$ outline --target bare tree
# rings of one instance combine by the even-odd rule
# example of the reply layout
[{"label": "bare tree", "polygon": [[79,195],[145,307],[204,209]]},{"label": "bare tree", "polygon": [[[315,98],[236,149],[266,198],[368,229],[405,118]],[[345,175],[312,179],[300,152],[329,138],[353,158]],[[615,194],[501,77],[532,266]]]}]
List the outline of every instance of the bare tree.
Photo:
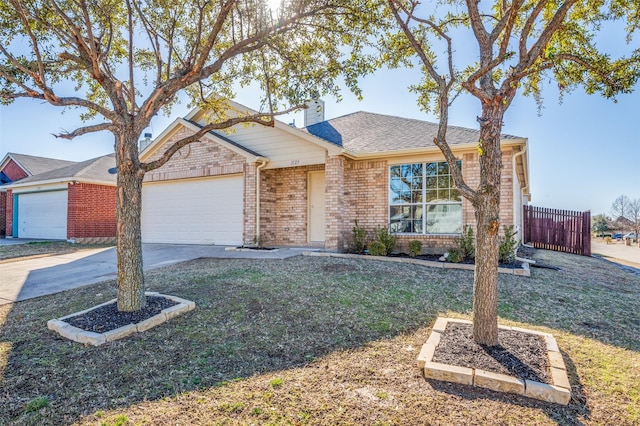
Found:
[{"label": "bare tree", "polygon": [[632,224],[632,228],[636,235],[636,240],[640,240],[640,197],[629,202],[628,209],[628,218]]},{"label": "bare tree", "polygon": [[[477,343],[492,346],[497,344],[497,271],[498,267],[500,184],[502,164],[500,141],[505,113],[519,91],[533,95],[541,102],[542,82],[554,79],[562,93],[580,85],[589,93],[600,92],[607,98],[631,91],[639,76],[640,51],[636,50],[626,59],[613,60],[606,52],[599,51],[595,41],[598,25],[609,19],[622,19],[625,10],[637,10],[637,6],[625,1],[616,2],[616,10],[608,10],[609,3],[603,1],[569,0],[554,2],[546,0],[499,0],[484,2],[474,0],[422,3],[418,0],[387,0],[388,7],[399,28],[399,33],[388,32],[381,41],[384,60],[394,66],[412,64],[415,60],[422,69],[423,80],[411,88],[418,94],[419,104],[425,111],[435,111],[439,116],[439,130],[434,142],[441,150],[449,164],[456,185],[464,197],[474,205],[477,227],[477,241],[473,304],[473,336]],[[477,146],[480,168],[480,184],[473,189],[466,183],[447,140],[448,112],[455,99],[463,92],[471,95],[479,101],[481,114],[476,118],[481,129]],[[462,47],[474,46],[478,54],[463,58],[455,53]],[[629,24],[632,30],[637,22],[630,19]]]},{"label": "bare tree", "polygon": [[[140,224],[142,183],[146,172],[162,166],[181,148],[214,129],[224,129],[240,123],[255,123],[271,127],[275,115],[300,107],[312,92],[337,94],[336,78],[343,73],[349,86],[357,93],[356,76],[370,67],[358,54],[366,43],[367,26],[360,24],[370,10],[356,1],[336,0],[284,0],[277,11],[270,10],[266,0],[130,1],[45,0],[36,2],[25,0],[9,0],[0,4],[0,101],[6,105],[20,98],[30,98],[64,108],[81,109],[83,119],[94,120],[71,131],[55,135],[67,139],[100,131],[113,133],[117,170],[117,260],[118,310],[137,311],[145,305]],[[169,109],[183,92],[189,94],[192,104],[209,109],[210,122],[192,135],[175,142],[156,160],[146,163],[140,162],[137,141],[156,113]],[[225,101],[233,96],[234,85],[258,85],[262,92],[262,108],[259,114],[228,113]],[[345,41],[352,44],[350,54],[345,55],[339,48]]]},{"label": "bare tree", "polygon": [[[621,195],[616,198],[612,204],[611,209],[611,214],[614,220],[615,221],[622,222],[622,226],[624,227],[624,222],[631,219],[627,216],[629,216],[631,205],[631,200],[625,195]],[[621,230],[624,231],[624,228]]]}]

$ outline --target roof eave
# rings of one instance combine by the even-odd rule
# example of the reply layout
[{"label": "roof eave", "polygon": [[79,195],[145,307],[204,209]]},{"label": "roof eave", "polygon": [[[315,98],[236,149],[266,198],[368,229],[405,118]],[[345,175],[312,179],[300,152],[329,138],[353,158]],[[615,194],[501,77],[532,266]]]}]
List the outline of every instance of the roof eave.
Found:
[{"label": "roof eave", "polygon": [[[362,160],[378,158],[402,157],[406,156],[428,154],[441,153],[442,151],[436,146],[414,148],[391,151],[351,151],[346,149],[342,149],[342,154],[351,159],[356,160]],[[501,147],[519,146],[527,144],[527,138],[518,138],[516,139],[505,139],[501,140]],[[469,143],[450,145],[453,152],[474,150],[478,147],[476,142]]]},{"label": "roof eave", "polygon": [[85,178],[77,177],[67,177],[63,178],[58,178],[45,180],[20,183],[19,182],[3,186],[4,189],[12,189],[16,188],[19,189],[28,187],[57,184],[74,182],[75,183],[82,183],[95,184],[109,186],[117,186],[117,183],[112,181],[106,181],[98,179]]}]

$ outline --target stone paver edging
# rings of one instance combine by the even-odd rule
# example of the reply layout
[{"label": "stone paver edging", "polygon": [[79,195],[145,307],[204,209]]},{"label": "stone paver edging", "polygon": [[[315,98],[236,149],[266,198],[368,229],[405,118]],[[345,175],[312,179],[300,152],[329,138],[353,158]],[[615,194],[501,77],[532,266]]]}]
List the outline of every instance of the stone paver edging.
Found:
[{"label": "stone paver edging", "polygon": [[[413,264],[431,267],[453,269],[474,270],[474,264],[463,264],[447,262],[431,261],[419,259],[396,257],[378,256],[330,252],[314,252],[306,251],[301,254],[304,256],[329,257],[377,260],[382,261]],[[530,277],[530,269],[528,268],[528,263],[524,262],[527,266],[522,268],[498,268],[499,273]]]},{"label": "stone paver edging", "polygon": [[544,401],[565,405],[569,403],[571,396],[571,388],[562,355],[559,350],[555,339],[551,334],[516,327],[498,326],[502,329],[534,334],[542,336],[546,341],[551,375],[553,384],[551,385],[529,380],[523,380],[516,377],[482,370],[439,363],[432,361],[435,350],[446,327],[449,322],[472,324],[469,320],[452,319],[439,317],[434,324],[430,337],[423,346],[417,359],[418,366],[424,373],[425,378],[476,386],[490,389],[495,391],[512,393]]},{"label": "stone paver edging", "polygon": [[135,324],[129,324],[119,328],[103,333],[97,333],[84,330],[73,326],[63,320],[91,311],[91,310],[113,303],[118,299],[113,299],[109,301],[85,310],[56,319],[48,320],[47,327],[61,335],[61,336],[76,342],[98,346],[108,342],[118,340],[138,332],[142,332],[148,330],[173,318],[196,308],[195,302],[190,301],[174,296],[160,294],[157,292],[145,292],[145,296],[150,296],[163,297],[177,302],[177,304],[168,308],[164,309],[158,314],[139,323]]}]

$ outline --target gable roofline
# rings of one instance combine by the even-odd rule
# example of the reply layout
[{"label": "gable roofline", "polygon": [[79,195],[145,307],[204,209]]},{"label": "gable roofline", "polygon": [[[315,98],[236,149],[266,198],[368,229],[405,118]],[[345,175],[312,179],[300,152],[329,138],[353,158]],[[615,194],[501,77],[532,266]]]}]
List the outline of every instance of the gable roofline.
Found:
[{"label": "gable roofline", "polygon": [[[329,141],[311,134],[303,129],[291,126],[274,117],[274,128],[281,130],[285,132],[301,138],[306,141],[316,145],[328,151],[329,155],[338,155],[342,154],[344,150],[339,146]],[[256,114],[260,114],[260,112],[232,100],[225,101],[230,105],[232,109],[245,112],[252,115]],[[184,118],[185,120],[192,121],[205,111],[198,107],[189,112]]]},{"label": "gable roofline", "polygon": [[0,163],[0,170],[3,169],[11,160],[15,163],[29,176],[31,176],[77,163],[73,161],[50,158],[16,153],[8,152]]},{"label": "gable roofline", "polygon": [[[177,118],[152,142],[142,150],[141,160],[145,161],[162,146],[166,139],[172,135],[177,130],[181,127],[196,132],[200,131],[203,126],[186,118]],[[223,135],[211,131],[202,136],[244,157],[251,162],[259,162],[269,159],[235,142]],[[186,116],[193,118],[193,111]]]},{"label": "gable roofline", "polygon": [[60,168],[28,177],[6,185],[3,187],[9,189],[69,182],[87,183],[111,186],[116,186],[116,176],[109,173],[110,166],[115,167],[115,154],[110,154],[76,163]]}]

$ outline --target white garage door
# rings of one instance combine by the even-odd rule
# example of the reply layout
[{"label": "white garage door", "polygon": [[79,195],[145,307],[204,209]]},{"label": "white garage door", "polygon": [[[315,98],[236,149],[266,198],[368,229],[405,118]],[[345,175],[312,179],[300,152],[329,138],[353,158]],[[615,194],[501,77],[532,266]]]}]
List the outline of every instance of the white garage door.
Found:
[{"label": "white garage door", "polygon": [[23,194],[18,194],[18,238],[67,239],[67,212],[68,190],[57,191]]},{"label": "white garage door", "polygon": [[243,176],[196,179],[158,183],[143,184],[142,213],[142,241],[148,243],[202,244],[235,245],[242,245],[243,223]]}]

